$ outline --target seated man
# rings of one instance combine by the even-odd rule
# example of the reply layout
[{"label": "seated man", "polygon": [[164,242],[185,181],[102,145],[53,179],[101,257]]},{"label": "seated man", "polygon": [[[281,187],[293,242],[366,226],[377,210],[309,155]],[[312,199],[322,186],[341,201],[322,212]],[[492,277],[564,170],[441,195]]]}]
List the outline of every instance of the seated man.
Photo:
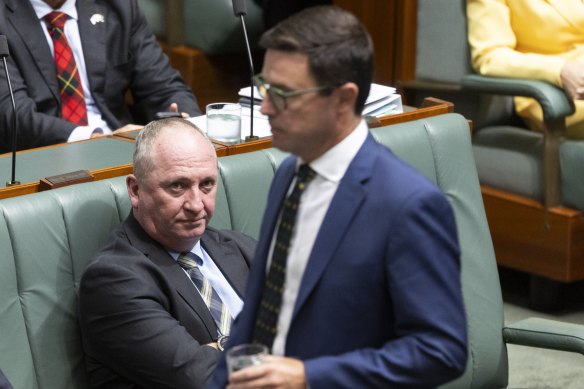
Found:
[{"label": "seated man", "polygon": [[[542,80],[563,88],[574,100],[576,112],[566,119],[567,137],[584,140],[584,2],[580,0],[553,1],[545,0],[467,0],[468,36],[472,54],[472,64],[477,72],[484,75]],[[515,97],[515,107],[517,112],[533,130],[542,130],[543,116],[541,108],[535,100],[523,97]]]},{"label": "seated man", "polygon": [[264,33],[259,44],[266,49],[262,73],[254,78],[263,98],[261,112],[269,117],[275,147],[293,154],[278,168],[271,186],[257,250],[247,288],[244,308],[234,324],[228,347],[249,343],[264,344],[272,353],[261,365],[246,367],[228,375],[224,359],[219,365],[212,382],[212,388],[308,388],[432,388],[454,379],[464,371],[467,359],[466,323],[460,281],[459,249],[454,215],[446,197],[435,185],[374,140],[361,116],[373,76],[373,46],[368,33],[353,15],[334,6],[318,6],[301,11]]},{"label": "seated man", "polygon": [[[16,102],[18,126],[18,148],[23,149],[89,138],[93,135],[110,133],[125,126],[142,125],[154,119],[156,113],[162,111],[180,111],[192,116],[200,113],[195,97],[178,72],[170,67],[168,59],[159,46],[135,0],[109,0],[98,2],[91,0],[0,0],[0,33],[7,36],[10,52],[8,67]],[[9,150],[12,144],[13,112],[4,72],[0,70],[0,153]],[[127,106],[128,94],[134,102]]]},{"label": "seated man", "polygon": [[134,156],[134,174],[127,176],[127,186],[132,208],[130,215],[112,234],[108,242],[97,254],[84,273],[79,290],[79,316],[90,388],[138,387],[143,388],[204,388],[230,331],[231,320],[241,311],[245,283],[255,246],[253,239],[236,232],[216,230],[207,226],[213,214],[218,180],[217,159],[213,145],[196,127],[184,119],[170,118],[149,123],[138,136]]}]

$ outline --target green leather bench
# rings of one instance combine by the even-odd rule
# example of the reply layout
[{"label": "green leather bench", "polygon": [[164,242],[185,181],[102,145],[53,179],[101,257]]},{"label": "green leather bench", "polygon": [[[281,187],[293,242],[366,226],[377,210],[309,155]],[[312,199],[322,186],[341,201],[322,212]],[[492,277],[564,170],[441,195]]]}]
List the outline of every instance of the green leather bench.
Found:
[{"label": "green leather bench", "polygon": [[[77,323],[76,292],[79,280],[88,261],[110,232],[128,214],[130,207],[123,177],[77,185],[0,201],[0,367],[16,389],[84,389],[86,385],[80,337]],[[454,113],[371,130],[378,139],[440,186],[454,207],[462,253],[462,281],[469,328],[469,361],[465,374],[447,388],[506,387],[508,366],[505,342],[583,352],[582,327],[530,318],[511,328],[503,328],[503,314],[501,294],[494,254],[484,211],[470,143],[467,123],[463,117]],[[212,223],[215,227],[235,229],[257,237],[268,189],[275,170],[286,154],[273,149],[220,158],[220,176],[216,210]]]}]

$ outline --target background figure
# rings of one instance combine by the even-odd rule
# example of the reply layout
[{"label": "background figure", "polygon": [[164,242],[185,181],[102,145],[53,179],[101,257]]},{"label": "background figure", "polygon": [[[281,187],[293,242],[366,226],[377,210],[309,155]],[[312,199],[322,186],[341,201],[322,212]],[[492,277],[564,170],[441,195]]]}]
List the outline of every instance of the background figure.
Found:
[{"label": "background figure", "polygon": [[318,5],[328,5],[332,4],[332,0],[296,0],[292,1],[286,0],[253,0],[263,9],[264,15],[264,20],[265,28],[268,29],[272,27],[281,21],[305,8]]},{"label": "background figure", "polygon": [[[468,28],[468,36],[472,54],[472,64],[477,72],[484,75],[542,80],[563,88],[575,101],[576,113],[567,118],[567,136],[584,140],[584,1],[577,0],[468,0],[467,6]],[[515,108],[519,116],[523,118],[532,129],[542,131],[543,113],[536,101],[529,98],[515,97]]]},{"label": "background figure", "polygon": [[244,368],[227,377],[225,360],[220,361],[211,388],[231,388],[360,388],[435,387],[462,375],[467,361],[466,322],[461,292],[459,253],[456,228],[452,210],[445,196],[436,186],[373,139],[361,115],[370,87],[373,71],[373,47],[368,33],[353,15],[334,6],[311,7],[292,16],[265,33],[259,44],[266,49],[262,74],[254,78],[263,98],[261,112],[269,117],[275,147],[293,154],[278,169],[271,186],[243,311],[235,322],[228,347],[251,342],[265,344],[273,354],[261,365]]},{"label": "background figure", "polygon": [[[153,120],[156,112],[173,110],[192,115],[200,115],[196,99],[177,71],[171,68],[168,59],[159,46],[135,0],[0,0],[0,33],[7,36],[10,52],[8,65],[18,113],[18,148],[22,149],[84,139],[100,134],[108,134],[127,125],[129,130]],[[7,151],[12,144],[12,108],[4,73],[0,71],[0,152]],[[71,118],[67,109],[69,103],[62,101],[69,96],[76,99]],[[50,28],[51,23],[64,22],[64,27]],[[62,75],[58,76],[57,61],[64,66]],[[53,11],[62,11],[65,15],[57,17],[52,16]]]},{"label": "background figure", "polygon": [[231,321],[240,312],[251,257],[255,248],[255,240],[234,231],[216,230],[208,226],[214,210],[218,178],[217,159],[213,145],[194,125],[182,119],[174,118],[149,123],[138,135],[134,157],[134,173],[128,176],[127,185],[133,212],[112,234],[108,242],[96,255],[82,276],[79,292],[79,317],[90,388],[134,387],[145,388],[204,388],[214,369],[222,344],[228,335]]}]

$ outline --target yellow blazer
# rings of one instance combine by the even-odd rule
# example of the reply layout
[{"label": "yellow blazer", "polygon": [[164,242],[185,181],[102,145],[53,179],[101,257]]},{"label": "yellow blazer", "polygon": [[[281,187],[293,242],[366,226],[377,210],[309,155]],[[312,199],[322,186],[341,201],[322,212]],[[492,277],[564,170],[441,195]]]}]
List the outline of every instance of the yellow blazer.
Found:
[{"label": "yellow blazer", "polygon": [[[567,59],[584,58],[584,0],[467,0],[468,36],[471,49],[472,65],[478,73],[485,75],[543,80],[561,87],[560,72]],[[531,99],[516,98],[516,110],[535,129],[541,129],[542,111]],[[584,138],[584,101],[576,101],[577,113],[568,119],[569,136],[580,138]]]}]

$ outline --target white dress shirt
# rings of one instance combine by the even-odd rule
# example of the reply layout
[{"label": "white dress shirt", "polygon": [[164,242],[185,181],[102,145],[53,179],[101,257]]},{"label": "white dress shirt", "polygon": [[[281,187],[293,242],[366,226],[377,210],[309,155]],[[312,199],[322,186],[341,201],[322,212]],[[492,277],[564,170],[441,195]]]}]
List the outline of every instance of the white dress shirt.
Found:
[{"label": "white dress shirt", "polygon": [[[191,252],[203,260],[199,268],[204,277],[208,280],[212,287],[217,293],[223,302],[227,307],[233,319],[235,319],[242,309],[243,305],[243,302],[226,278],[206,251],[202,247],[200,241],[192,248]],[[170,255],[176,260],[178,260],[179,253],[175,252],[170,252]],[[187,271],[183,269],[188,278],[192,281]]]},{"label": "white dress shirt", "polygon": [[82,47],[77,20],[78,20],[78,15],[76,7],[76,0],[66,0],[64,4],[58,9],[52,9],[48,4],[41,0],[30,0],[44,32],[52,54],[54,55],[53,41],[48,31],[47,24],[43,19],[49,13],[55,11],[63,12],[69,16],[64,27],[64,34],[72,50],[77,66],[83,88],[86,104],[88,120],[88,126],[77,126],[69,136],[68,142],[86,139],[89,139],[96,128],[101,128],[104,134],[112,134],[111,130],[103,119],[101,113],[95,103],[90,91],[90,86],[83,54]]},{"label": "white dress shirt", "polygon": [[[272,349],[273,355],[284,355],[287,335],[289,330],[297,297],[307,263],[322,223],[341,180],[353,159],[365,141],[368,134],[368,127],[363,119],[353,132],[343,140],[309,165],[317,174],[303,192],[297,213],[297,218],[291,240],[291,245],[287,259],[285,287],[282,298],[282,305],[278,322],[278,331]],[[269,257],[271,259],[277,231],[274,231]],[[289,193],[296,183],[292,182]],[[268,270],[270,265],[268,260]]]}]

